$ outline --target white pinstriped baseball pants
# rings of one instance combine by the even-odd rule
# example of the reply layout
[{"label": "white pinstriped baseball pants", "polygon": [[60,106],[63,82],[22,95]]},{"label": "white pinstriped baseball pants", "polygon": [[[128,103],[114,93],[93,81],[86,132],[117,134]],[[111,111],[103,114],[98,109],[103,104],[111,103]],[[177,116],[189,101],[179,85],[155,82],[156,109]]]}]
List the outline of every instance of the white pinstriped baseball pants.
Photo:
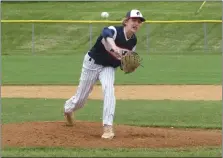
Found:
[{"label": "white pinstriped baseball pants", "polygon": [[115,73],[116,69],[112,67],[104,67],[100,65],[95,64],[93,59],[92,58],[90,62],[90,57],[87,53],[84,58],[81,75],[78,87],[75,95],[73,96],[65,102],[64,107],[64,112],[68,113],[73,112],[83,107],[88,99],[89,95],[93,89],[94,84],[99,80],[102,86],[103,96],[104,100],[103,107],[103,125],[113,125],[113,122],[115,110],[116,100],[114,92],[114,85]]}]

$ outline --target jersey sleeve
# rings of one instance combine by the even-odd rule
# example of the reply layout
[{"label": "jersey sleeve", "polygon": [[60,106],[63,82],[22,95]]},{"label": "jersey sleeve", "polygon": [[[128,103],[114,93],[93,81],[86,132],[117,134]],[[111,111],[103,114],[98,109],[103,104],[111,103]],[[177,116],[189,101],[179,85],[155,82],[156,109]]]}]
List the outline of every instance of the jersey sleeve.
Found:
[{"label": "jersey sleeve", "polygon": [[102,36],[105,38],[110,37],[114,39],[115,40],[117,35],[117,31],[115,27],[113,26],[108,26],[110,27],[105,27],[102,31]]}]

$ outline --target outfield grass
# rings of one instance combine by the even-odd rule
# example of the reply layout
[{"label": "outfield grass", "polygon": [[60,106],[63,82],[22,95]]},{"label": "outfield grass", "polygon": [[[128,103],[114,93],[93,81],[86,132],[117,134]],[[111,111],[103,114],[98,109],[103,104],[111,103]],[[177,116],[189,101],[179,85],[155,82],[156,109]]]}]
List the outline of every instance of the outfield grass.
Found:
[{"label": "outfield grass", "polygon": [[40,155],[46,157],[81,157],[220,157],[222,153],[221,148],[208,148],[176,149],[91,149],[65,148],[67,149],[59,148],[11,148],[7,148],[2,151],[2,155],[7,157],[14,156],[27,156],[31,157],[40,156]]},{"label": "outfield grass", "polygon": [[[116,76],[115,84],[221,84],[221,59],[219,55],[210,56],[206,55],[202,56],[197,56],[171,55],[143,55],[143,67],[141,67],[134,73],[126,75],[118,68]],[[36,56],[32,57],[24,56],[14,56],[10,57],[6,56],[2,57],[2,81],[3,85],[10,84],[54,84],[73,85],[78,84],[81,71],[83,56],[84,58],[84,54],[79,55],[71,56]]]},{"label": "outfield grass", "polygon": [[[204,52],[203,43],[203,24],[188,24],[151,24],[149,27],[149,53],[147,50],[148,43],[147,42],[146,30],[147,26],[143,26],[142,30],[138,34],[139,40],[137,48],[138,53],[142,55],[144,68],[138,69],[136,73],[128,75],[123,75],[121,71],[118,71],[116,84],[221,84],[221,24],[208,24],[208,51]],[[2,64],[3,84],[77,84],[80,75],[83,57],[89,48],[89,37],[88,33],[89,29],[87,24],[35,24],[35,55],[32,54],[31,32],[32,24],[13,24],[3,23],[2,28]],[[207,2],[202,11],[196,16],[193,14],[200,5],[200,2],[106,2],[106,4],[99,2],[28,2],[11,3],[3,2],[2,7],[2,19],[46,19],[101,20],[99,16],[101,11],[105,10],[111,13],[110,20],[119,20],[124,16],[126,11],[132,8],[139,8],[149,20],[179,20],[198,19],[218,20],[221,15],[221,7],[220,2]],[[104,26],[105,25],[93,25],[93,40],[95,40]]]},{"label": "outfield grass", "polygon": [[[125,15],[127,11],[133,8],[137,8],[141,10],[145,17],[149,20],[221,20],[221,10],[222,12],[221,2],[207,2],[200,13],[195,16],[194,13],[200,6],[202,2],[115,2],[107,2],[103,3],[99,2],[36,2],[12,3],[2,2],[2,19],[17,20],[46,20],[51,19],[58,20],[102,20],[99,15],[103,11],[108,11],[111,15],[109,20],[121,20]],[[138,37],[138,41],[137,50],[141,53],[148,53],[147,50],[149,46],[149,54],[155,54],[159,53],[164,54],[178,53],[185,54],[201,54],[205,53],[212,54],[221,52],[222,43],[221,30],[221,23],[217,23],[207,24],[207,52],[204,52],[204,35],[203,24],[194,24],[186,23],[184,24],[156,24],[144,25],[137,35]],[[60,24],[35,24],[35,55],[65,55],[76,54],[86,52],[89,48],[89,24]],[[7,55],[32,55],[32,46],[32,24],[23,24],[25,23],[14,24],[2,23],[2,54]],[[111,24],[92,24],[93,45],[95,40],[100,33],[102,28]]]},{"label": "outfield grass", "polygon": [[[116,110],[115,123],[120,124],[125,124],[138,126],[142,126],[185,127],[212,128],[222,128],[221,117],[221,101],[170,101],[166,100],[156,101],[144,101],[140,100],[130,101],[118,100],[117,103]],[[65,100],[61,99],[15,99],[10,99],[2,98],[2,122],[5,123],[19,122],[36,121],[55,121],[63,120],[63,105]],[[94,121],[101,122],[103,105],[102,107],[103,102],[100,100],[89,100],[84,108],[79,110],[75,115],[77,120]]]}]

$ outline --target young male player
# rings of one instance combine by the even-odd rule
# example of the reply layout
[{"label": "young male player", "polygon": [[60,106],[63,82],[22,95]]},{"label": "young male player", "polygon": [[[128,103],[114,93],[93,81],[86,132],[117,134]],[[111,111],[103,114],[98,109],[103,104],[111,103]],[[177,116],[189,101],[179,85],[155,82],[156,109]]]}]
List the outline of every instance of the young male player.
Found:
[{"label": "young male player", "polygon": [[77,90],[76,94],[66,101],[64,107],[64,114],[68,125],[73,125],[72,113],[77,110],[84,106],[90,93],[93,89],[94,84],[99,80],[102,86],[104,100],[103,107],[103,133],[102,138],[108,139],[112,139],[115,135],[113,129],[113,122],[115,114],[115,108],[116,102],[114,86],[115,77],[115,73],[116,69],[120,66],[120,62],[121,56],[128,52],[136,50],[137,38],[135,34],[140,28],[145,19],[142,14],[139,10],[133,9],[127,13],[123,21],[121,26],[113,26],[105,27],[100,35],[97,39],[94,45],[87,53],[84,58],[80,80]]}]

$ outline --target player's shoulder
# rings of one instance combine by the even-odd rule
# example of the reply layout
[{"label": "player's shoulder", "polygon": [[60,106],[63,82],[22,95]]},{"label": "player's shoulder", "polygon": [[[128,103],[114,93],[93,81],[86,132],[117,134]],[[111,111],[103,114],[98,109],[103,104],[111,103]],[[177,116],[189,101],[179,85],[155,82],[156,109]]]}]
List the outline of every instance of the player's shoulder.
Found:
[{"label": "player's shoulder", "polygon": [[123,32],[124,27],[122,26],[113,26],[116,28],[117,32]]},{"label": "player's shoulder", "polygon": [[112,29],[118,31],[122,30],[122,28],[123,27],[114,25],[110,25],[108,26],[107,27],[107,28]]},{"label": "player's shoulder", "polygon": [[110,26],[110,28],[114,29],[117,33],[119,36],[123,36],[124,34],[123,35],[124,31],[124,26],[119,26],[121,25],[116,26],[118,25],[112,25],[114,26]]}]

